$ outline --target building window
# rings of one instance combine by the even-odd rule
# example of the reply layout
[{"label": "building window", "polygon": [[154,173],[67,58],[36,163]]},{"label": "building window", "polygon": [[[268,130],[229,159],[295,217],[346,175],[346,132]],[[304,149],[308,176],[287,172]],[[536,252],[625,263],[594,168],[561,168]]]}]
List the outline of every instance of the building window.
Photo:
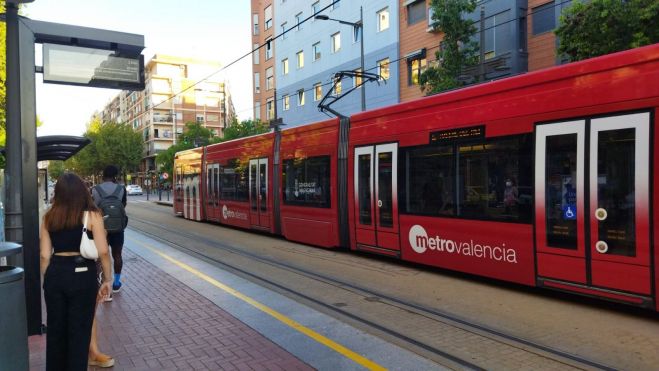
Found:
[{"label": "building window", "polygon": [[255,102],[254,111],[254,116],[255,120],[260,121],[261,117],[261,113],[260,111],[261,107],[261,103],[259,102]]},{"label": "building window", "polygon": [[419,78],[420,74],[426,70],[427,62],[426,58],[415,58],[417,59],[408,60],[408,85],[419,85]]},{"label": "building window", "polygon": [[340,50],[341,46],[341,41],[340,32],[334,33],[336,34],[331,35],[331,52],[334,53],[338,52]]},{"label": "building window", "polygon": [[426,4],[425,0],[421,1],[421,0],[408,5],[407,4],[408,25],[412,25],[424,20],[425,20],[426,16],[426,7],[425,9]]},{"label": "building window", "polygon": [[286,39],[288,36],[288,34],[286,32],[287,22],[285,22],[281,24],[281,31],[282,39]]},{"label": "building window", "polygon": [[268,121],[274,119],[274,100],[271,98],[266,101],[266,121]]},{"label": "building window", "polygon": [[288,205],[305,206],[309,207],[326,208],[330,207],[331,182],[330,175],[331,161],[330,156],[318,156],[314,157],[289,159],[283,161],[282,178],[284,189],[283,202]]},{"label": "building window", "polygon": [[267,30],[272,27],[272,7],[270,4],[269,6],[265,8],[264,14],[265,24],[265,30]]},{"label": "building window", "polygon": [[[360,75],[355,75],[353,79],[353,86],[360,88],[361,88],[362,80],[362,76]],[[357,73],[361,74],[362,70],[363,69],[359,68],[355,70],[355,73]]]},{"label": "building window", "polygon": [[429,29],[433,29],[440,24],[438,23],[440,22],[433,20],[434,13],[434,9],[432,6],[428,8],[428,25]]},{"label": "building window", "polygon": [[553,30],[555,27],[555,18],[554,1],[545,4],[538,7],[532,8],[532,22],[533,34],[536,35]]},{"label": "building window", "polygon": [[383,31],[389,28],[389,11],[388,7],[377,12],[378,24],[378,32]]},{"label": "building window", "polygon": [[258,65],[260,62],[260,51],[259,44],[253,44],[253,63]]},{"label": "building window", "polygon": [[301,12],[296,15],[295,14],[296,26],[296,30],[299,31],[302,29],[301,23],[302,21],[302,12]]},{"label": "building window", "polygon": [[322,84],[320,83],[318,83],[314,85],[314,101],[318,101],[322,99],[323,94],[322,89]]},{"label": "building window", "polygon": [[266,69],[266,89],[267,91],[273,89],[274,87],[274,82],[273,67],[270,67]]},{"label": "building window", "polygon": [[337,96],[341,95],[342,89],[342,82],[339,78],[338,80],[334,80],[334,95]]},{"label": "building window", "polygon": [[154,129],[154,138],[159,138],[159,129]]},{"label": "building window", "polygon": [[304,89],[299,89],[297,93],[298,99],[298,106],[303,106],[305,103],[305,93]]},{"label": "building window", "polygon": [[204,115],[202,114],[196,114],[196,122],[199,123],[203,123],[204,121]]},{"label": "building window", "polygon": [[312,11],[312,15],[314,15],[314,16],[318,14],[320,9],[319,2],[320,1],[317,1],[311,5]]},{"label": "building window", "polygon": [[340,4],[340,0],[336,1],[338,0],[331,0],[329,1],[333,1],[332,8],[332,10],[336,10],[335,9],[339,8]]},{"label": "building window", "polygon": [[253,14],[253,35],[258,35],[259,33],[259,19],[258,14]]},{"label": "building window", "polygon": [[512,48],[512,38],[511,29],[508,25],[510,22],[509,17],[510,11],[506,11],[484,19],[484,33],[485,43],[483,48],[485,60],[492,58],[510,51]]},{"label": "building window", "polygon": [[260,74],[261,73],[257,72],[255,73],[254,74],[254,89],[255,93],[260,93]]},{"label": "building window", "polygon": [[389,58],[384,59],[377,62],[378,70],[378,76],[379,74],[381,80],[388,80],[390,76]]},{"label": "building window", "polygon": [[289,67],[288,58],[282,60],[282,73],[283,75],[287,75],[289,72]]},{"label": "building window", "polygon": [[300,69],[304,67],[304,55],[303,51],[300,51],[296,53],[297,64],[297,68]]},{"label": "building window", "polygon": [[284,95],[283,98],[282,102],[283,108],[284,111],[288,111],[290,108],[290,96],[288,95]]},{"label": "building window", "polygon": [[268,39],[265,43],[265,47],[266,51],[265,58],[267,60],[271,59],[273,54],[273,44],[272,39]]},{"label": "building window", "polygon": [[320,43],[321,42],[316,42],[318,43],[313,44],[313,61],[319,60],[321,58]]}]

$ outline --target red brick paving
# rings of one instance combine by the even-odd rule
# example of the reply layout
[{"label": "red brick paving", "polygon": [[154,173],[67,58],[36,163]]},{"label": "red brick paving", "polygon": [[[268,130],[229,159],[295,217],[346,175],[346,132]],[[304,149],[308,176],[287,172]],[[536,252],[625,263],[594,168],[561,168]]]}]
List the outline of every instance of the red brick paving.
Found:
[{"label": "red brick paving", "polygon": [[[100,325],[99,342],[102,351],[113,356],[116,362],[114,369],[119,370],[262,370],[307,370],[312,368],[182,283],[130,251],[124,248],[123,290],[114,296],[114,301],[100,305],[96,315]],[[30,336],[29,341],[31,370],[45,370],[45,336]]]}]

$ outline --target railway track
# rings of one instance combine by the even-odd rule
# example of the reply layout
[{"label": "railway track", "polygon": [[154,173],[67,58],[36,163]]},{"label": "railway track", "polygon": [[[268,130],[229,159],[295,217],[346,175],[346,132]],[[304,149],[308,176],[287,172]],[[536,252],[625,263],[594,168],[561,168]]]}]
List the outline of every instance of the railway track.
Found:
[{"label": "railway track", "polygon": [[[525,359],[532,368],[585,369],[595,369],[612,370],[616,368],[558,349],[550,347],[465,319],[458,315],[426,306],[334,276],[327,275],[269,257],[257,254],[233,245],[200,235],[180,230],[174,231],[166,226],[132,215],[130,228],[179,250],[273,288],[291,297],[302,300],[331,314],[348,319],[370,332],[375,333],[397,344],[446,366],[457,369],[483,369],[512,368],[519,365],[518,360]],[[225,258],[219,259],[217,253],[227,253],[259,264],[240,264]],[[510,354],[510,364],[490,363],[492,354]],[[288,279],[277,279],[265,272],[277,271],[284,272]],[[453,344],[445,339],[465,339],[461,345]],[[421,331],[409,329],[410,324]],[[465,347],[465,343],[475,345]]]}]

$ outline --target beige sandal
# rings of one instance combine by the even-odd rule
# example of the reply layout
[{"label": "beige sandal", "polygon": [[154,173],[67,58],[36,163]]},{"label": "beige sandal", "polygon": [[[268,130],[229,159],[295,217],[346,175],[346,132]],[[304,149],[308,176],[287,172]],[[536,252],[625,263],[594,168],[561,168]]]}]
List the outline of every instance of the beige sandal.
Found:
[{"label": "beige sandal", "polygon": [[103,368],[108,368],[114,366],[115,362],[113,358],[107,355],[101,353],[101,354],[97,355],[94,359],[88,359],[88,365],[91,366],[95,366]]}]

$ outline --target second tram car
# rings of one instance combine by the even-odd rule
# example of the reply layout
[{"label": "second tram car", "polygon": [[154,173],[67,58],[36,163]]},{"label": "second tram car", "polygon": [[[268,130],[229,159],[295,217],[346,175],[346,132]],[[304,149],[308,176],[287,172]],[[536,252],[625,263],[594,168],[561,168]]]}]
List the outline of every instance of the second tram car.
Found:
[{"label": "second tram car", "polygon": [[189,219],[206,220],[284,235],[287,239],[328,248],[341,247],[387,255],[409,261],[529,285],[535,285],[657,309],[659,244],[655,221],[659,219],[659,208],[652,192],[659,186],[656,111],[659,107],[659,44],[640,48],[474,86],[346,117],[180,152],[175,157],[175,212]]}]

